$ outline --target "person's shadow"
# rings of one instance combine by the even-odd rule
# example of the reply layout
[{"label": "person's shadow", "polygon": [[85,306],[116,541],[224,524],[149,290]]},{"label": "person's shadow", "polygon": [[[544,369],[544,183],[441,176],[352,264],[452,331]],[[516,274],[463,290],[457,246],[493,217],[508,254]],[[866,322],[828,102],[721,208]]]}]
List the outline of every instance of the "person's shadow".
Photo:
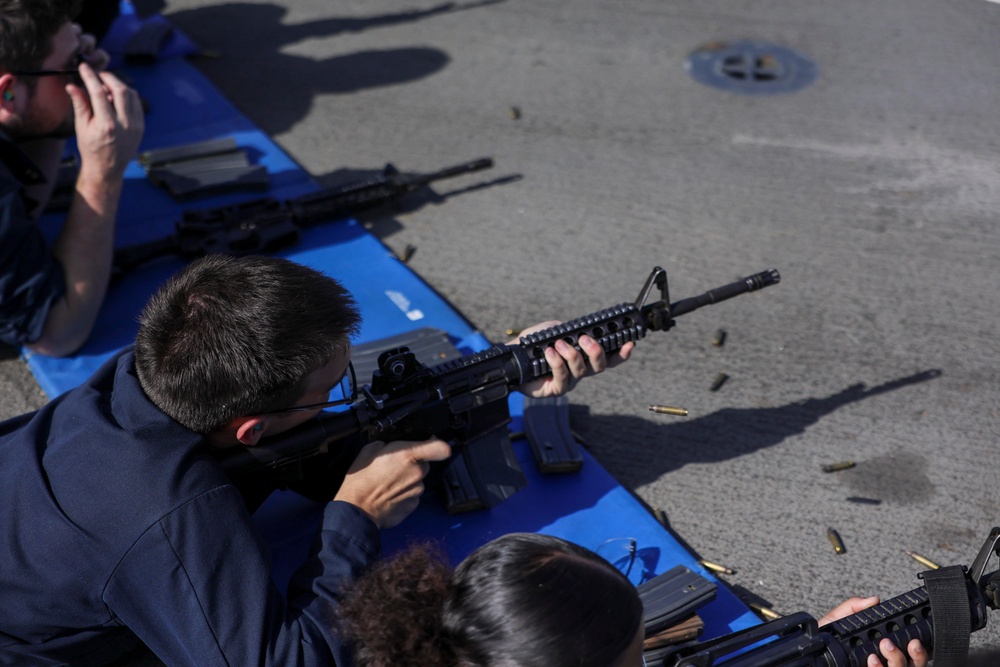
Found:
[{"label": "person's shadow", "polygon": [[[254,123],[271,136],[287,131],[308,113],[316,94],[342,94],[414,81],[441,71],[451,60],[442,50],[423,46],[370,50],[322,58],[314,58],[289,52],[288,48],[305,41],[424,20],[441,14],[483,7],[504,0],[479,0],[465,3],[443,3],[430,8],[357,18],[335,17],[295,24],[282,23],[288,10],[277,5],[233,3],[165,13],[167,19],[196,43],[205,55],[215,56],[199,59],[199,66],[225,95],[245,112],[251,112]],[[344,118],[343,123],[354,124],[358,119]]]},{"label": "person's shadow", "polygon": [[[790,437],[803,433],[823,417],[851,403],[867,399],[879,394],[940,377],[941,370],[931,369],[871,387],[859,382],[827,397],[805,399],[780,406],[765,408],[726,408],[702,417],[659,425],[638,417],[620,416],[592,417],[585,414],[587,408],[571,406],[571,420],[585,425],[584,437],[595,442],[611,443],[593,448],[593,455],[625,486],[633,488],[653,482],[666,473],[693,463],[710,463],[733,459],[780,443]],[[920,461],[906,461],[891,457],[871,460],[841,474],[842,481],[860,494],[877,487],[882,498],[899,502],[915,502],[933,492],[929,484],[912,484],[913,478],[926,477]]]}]

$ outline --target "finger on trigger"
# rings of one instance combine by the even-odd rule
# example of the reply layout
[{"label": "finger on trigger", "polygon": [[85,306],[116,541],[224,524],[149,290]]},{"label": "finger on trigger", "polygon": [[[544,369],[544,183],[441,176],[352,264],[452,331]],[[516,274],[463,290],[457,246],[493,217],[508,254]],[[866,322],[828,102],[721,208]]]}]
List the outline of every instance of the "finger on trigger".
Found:
[{"label": "finger on trigger", "polygon": [[416,444],[413,451],[413,455],[415,459],[421,462],[438,461],[443,461],[450,457],[452,452],[450,446],[442,440],[437,438],[432,439]]}]

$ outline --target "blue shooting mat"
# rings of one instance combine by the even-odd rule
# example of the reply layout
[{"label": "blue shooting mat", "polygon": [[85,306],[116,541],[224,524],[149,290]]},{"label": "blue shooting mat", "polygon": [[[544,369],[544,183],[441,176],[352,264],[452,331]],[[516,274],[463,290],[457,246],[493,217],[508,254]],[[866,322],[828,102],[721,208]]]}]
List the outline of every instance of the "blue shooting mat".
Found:
[{"label": "blue shooting mat", "polygon": [[[528,481],[527,486],[494,508],[449,515],[440,497],[428,488],[418,508],[397,527],[381,531],[384,554],[392,554],[413,543],[431,541],[443,549],[453,565],[487,541],[512,532],[532,532],[553,535],[587,547],[608,559],[637,585],[680,564],[718,584],[716,598],[696,611],[704,622],[703,639],[709,639],[759,624],[759,620],[730,590],[699,563],[642,505],[584,450],[582,469],[577,473],[545,474],[538,470],[527,442],[522,439],[513,441],[515,453]],[[305,560],[325,506],[288,491],[274,493],[253,516],[273,552],[272,576],[280,591],[285,589],[296,568]],[[511,431],[521,431],[523,398],[517,393],[510,398]],[[636,559],[627,558],[629,544],[634,539]]]},{"label": "blue shooting mat", "polygon": [[167,19],[157,14],[143,18],[137,15],[130,0],[122,0],[119,4],[119,14],[109,27],[100,45],[111,57],[110,67],[116,68],[122,64],[129,40],[143,28],[162,27],[166,32],[157,55],[158,59],[162,60],[195,54],[199,52],[198,47],[183,33],[174,29]]},{"label": "blue shooting mat", "polygon": [[[382,533],[386,553],[396,552],[414,541],[436,540],[455,563],[489,539],[517,530],[558,535],[596,551],[621,567],[636,584],[680,564],[716,582],[673,535],[656,521],[636,498],[585,452],[580,473],[545,475],[538,470],[525,440],[513,444],[529,485],[498,507],[450,516],[439,498],[428,492],[419,508],[400,526]],[[184,210],[222,206],[263,197],[289,199],[318,189],[307,173],[231,105],[195,68],[180,58],[167,58],[147,66],[128,66],[120,72],[148,103],[146,130],[140,151],[232,136],[269,173],[269,190],[261,193],[240,192],[180,202],[149,182],[143,169],[134,161],[128,168],[118,216],[116,244],[121,247],[169,236]],[[341,281],[357,298],[364,320],[357,344],[429,327],[445,330],[462,354],[484,349],[491,343],[440,295],[394,256],[390,250],[354,220],[344,220],[302,230],[301,242],[280,255],[317,269]],[[153,291],[184,264],[180,258],[163,258],[128,273],[110,288],[91,338],[76,355],[59,359],[23,352],[29,369],[50,398],[79,385],[109,358],[133,341],[140,311]],[[316,530],[322,507],[288,491],[273,494],[255,514],[255,520],[273,550],[275,581],[283,591],[293,571],[303,561]],[[760,620],[721,582],[715,600],[698,611],[705,623],[705,639],[757,624]],[[49,214],[39,223],[50,240],[58,234],[62,216]],[[522,399],[518,394],[511,397],[512,430],[521,430]],[[635,558],[622,565],[630,541],[635,540]],[[184,52],[183,36],[174,35],[170,46]]]}]

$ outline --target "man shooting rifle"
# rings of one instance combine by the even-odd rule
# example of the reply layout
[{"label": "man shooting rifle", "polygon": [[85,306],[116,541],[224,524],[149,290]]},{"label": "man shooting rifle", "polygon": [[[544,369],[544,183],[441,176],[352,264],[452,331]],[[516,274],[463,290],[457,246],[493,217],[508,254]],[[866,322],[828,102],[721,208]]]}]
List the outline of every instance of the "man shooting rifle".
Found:
[{"label": "man shooting rifle", "polygon": [[[302,265],[264,256],[231,257],[215,255],[194,262],[163,286],[144,309],[135,345],[112,358],[83,385],[60,396],[40,410],[0,424],[0,523],[7,538],[0,543],[0,585],[5,601],[0,610],[0,663],[109,661],[142,642],[170,665],[345,665],[344,646],[332,630],[342,581],[354,578],[380,555],[379,529],[399,523],[417,506],[430,462],[450,457],[451,446],[439,439],[375,441],[328,463],[324,479],[327,505],[309,558],[294,575],[287,592],[272,583],[269,551],[257,533],[241,494],[214,457],[213,451],[251,449],[315,417],[330,401],[350,363],[350,338],[361,321],[352,298],[336,281]],[[521,390],[539,397],[565,393],[576,380],[628,359],[633,345],[625,345],[610,363],[599,344],[584,337],[577,348],[562,342],[543,353],[552,375],[524,385]]]}]

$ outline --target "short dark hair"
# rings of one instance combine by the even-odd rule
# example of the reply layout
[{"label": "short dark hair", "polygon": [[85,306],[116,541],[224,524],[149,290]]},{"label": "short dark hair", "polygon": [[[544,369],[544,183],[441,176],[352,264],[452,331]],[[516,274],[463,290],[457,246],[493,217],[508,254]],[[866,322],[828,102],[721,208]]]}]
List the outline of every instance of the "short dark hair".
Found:
[{"label": "short dark hair", "polygon": [[513,533],[499,537],[474,551],[452,572],[438,549],[430,545],[417,545],[379,565],[357,582],[342,602],[339,631],[353,645],[356,661],[363,667],[389,667],[403,663],[411,667],[455,666],[470,667],[608,667],[618,663],[640,629],[644,612],[637,591],[626,577],[596,553],[560,538],[530,533]]},{"label": "short dark hair", "polygon": [[289,406],[302,396],[307,375],[350,350],[350,337],[357,333],[361,319],[355,301],[339,282],[313,269],[287,260],[262,256],[232,257],[212,254],[194,262],[171,278],[153,295],[141,315],[135,348],[137,374],[144,392],[162,411],[195,432],[211,433],[237,417],[258,414]]},{"label": "short dark hair", "polygon": [[82,0],[0,0],[0,69],[9,72],[39,70],[52,49],[52,39],[61,26],[74,18],[79,11]]}]

